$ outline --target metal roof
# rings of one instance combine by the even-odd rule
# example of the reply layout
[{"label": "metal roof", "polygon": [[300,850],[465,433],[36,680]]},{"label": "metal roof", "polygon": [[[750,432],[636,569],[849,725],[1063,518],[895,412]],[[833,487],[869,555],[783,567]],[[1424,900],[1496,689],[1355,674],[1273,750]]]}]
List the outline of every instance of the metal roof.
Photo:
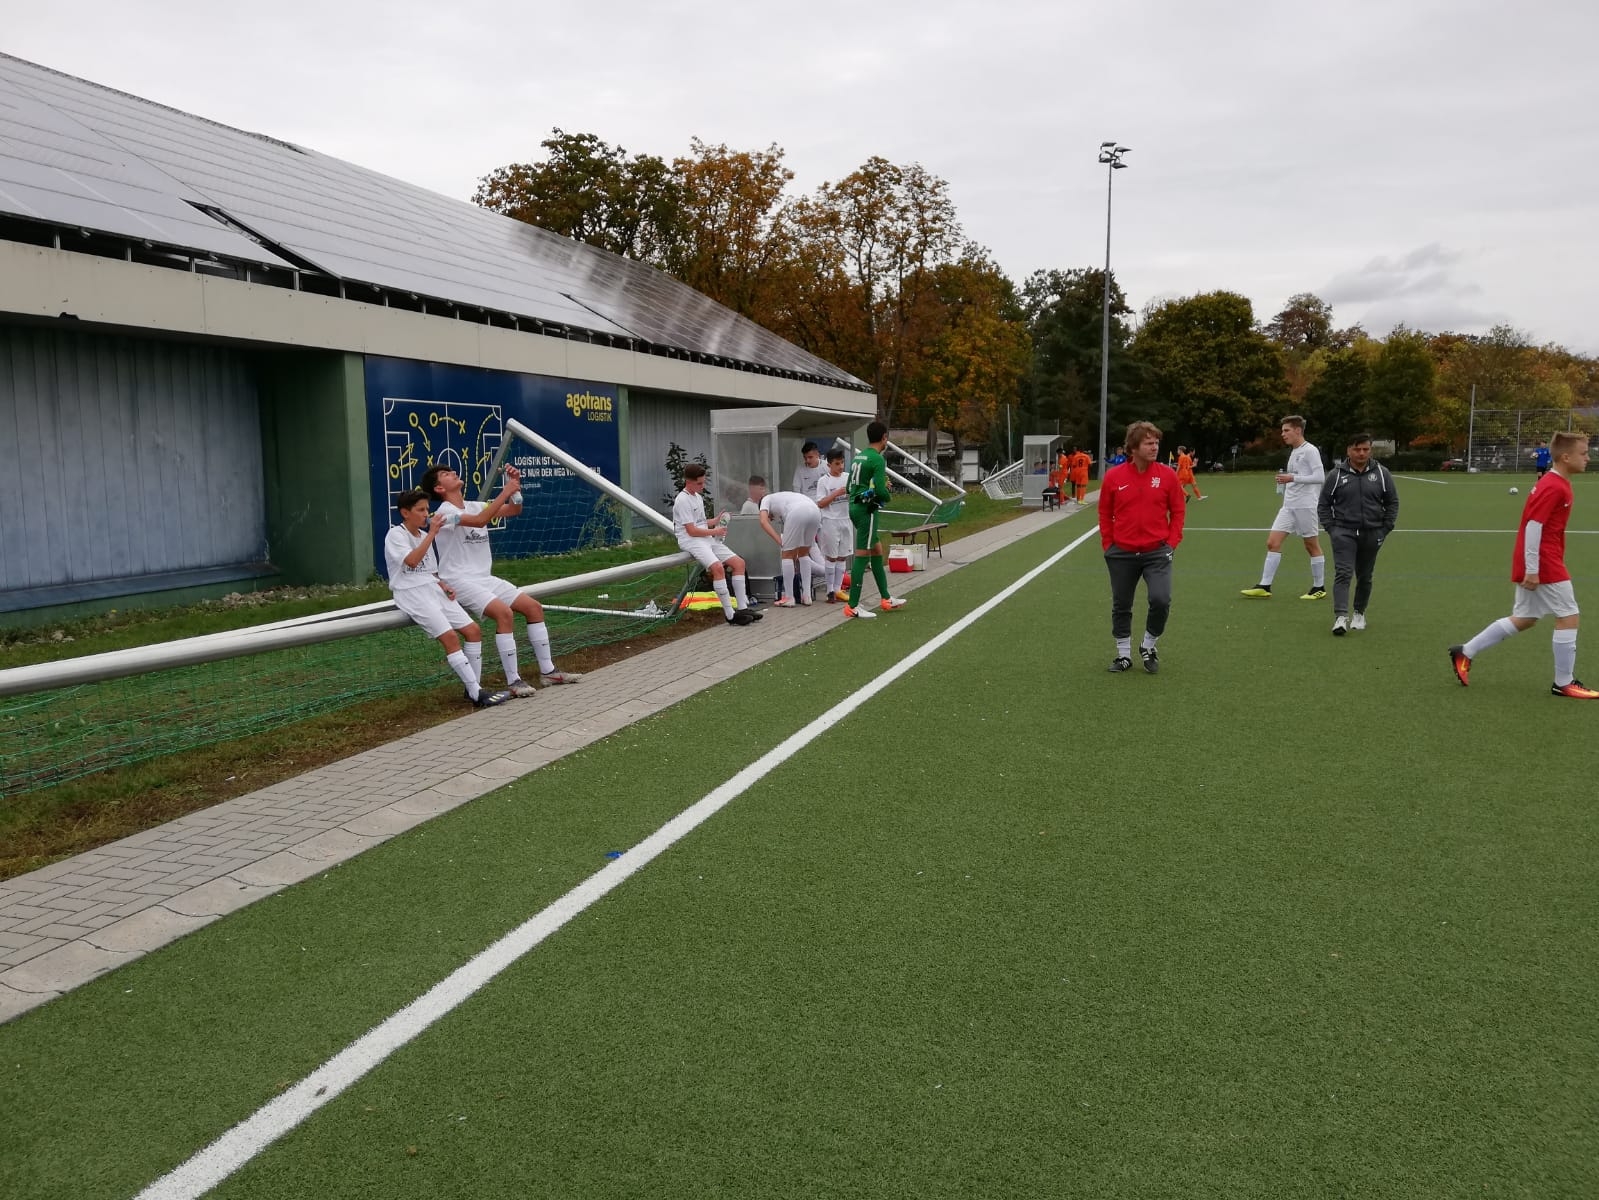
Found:
[{"label": "metal roof", "polygon": [[652,267],[304,148],[230,127],[0,54],[0,213],[253,263],[326,275],[332,279],[639,342],[644,350],[667,348],[861,391],[863,382]]}]

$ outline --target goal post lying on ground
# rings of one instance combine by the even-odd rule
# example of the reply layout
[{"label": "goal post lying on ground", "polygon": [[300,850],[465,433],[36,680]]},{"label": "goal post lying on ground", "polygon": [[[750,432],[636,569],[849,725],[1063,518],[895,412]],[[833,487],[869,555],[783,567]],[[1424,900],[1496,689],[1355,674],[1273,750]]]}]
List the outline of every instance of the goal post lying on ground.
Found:
[{"label": "goal post lying on ground", "polygon": [[[430,688],[454,679],[439,647],[388,600],[259,626],[0,671],[0,794],[15,795],[113,767],[263,732],[363,701]],[[524,481],[524,513],[492,528],[495,572],[543,602],[557,659],[584,647],[622,640],[679,618],[681,601],[699,567],[670,540],[670,520],[535,432],[508,421],[508,453],[526,447],[549,460],[548,473]],[[486,682],[498,676],[491,625],[484,630]]]},{"label": "goal post lying on ground", "polygon": [[982,485],[985,492],[993,500],[1021,500],[1023,488],[1022,483],[1025,464],[1020,460],[990,473],[983,478]]}]

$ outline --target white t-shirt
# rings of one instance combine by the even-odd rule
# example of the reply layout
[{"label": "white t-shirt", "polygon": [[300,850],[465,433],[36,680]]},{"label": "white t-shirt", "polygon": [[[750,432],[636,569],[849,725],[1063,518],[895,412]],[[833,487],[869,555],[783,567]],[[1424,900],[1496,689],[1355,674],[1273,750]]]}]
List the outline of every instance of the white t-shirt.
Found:
[{"label": "white t-shirt", "polygon": [[[825,473],[816,483],[813,496],[820,509],[824,521],[833,520],[849,523],[848,498],[848,472],[842,472],[837,476]],[[844,489],[844,494],[839,497],[830,505],[823,506],[822,501],[834,491]]]},{"label": "white t-shirt", "polygon": [[1308,442],[1304,442],[1289,455],[1286,473],[1296,476],[1294,482],[1285,485],[1282,503],[1283,508],[1317,508],[1325,474],[1320,455],[1316,447]]},{"label": "white t-shirt", "polygon": [[709,524],[703,493],[690,493],[685,490],[679,493],[674,502],[672,513],[674,529],[679,546],[686,548],[687,542],[695,539],[686,532],[686,525],[691,524],[705,526]]},{"label": "white t-shirt", "polygon": [[437,562],[434,547],[430,545],[415,568],[405,565],[405,558],[421,544],[425,533],[414,535],[402,524],[391,527],[385,538],[384,549],[390,587],[395,592],[429,586],[437,587]]},{"label": "white t-shirt", "polygon": [[760,503],[759,510],[768,514],[774,519],[786,522],[804,509],[817,510],[815,502],[806,495],[794,492],[775,492],[767,495]]},{"label": "white t-shirt", "polygon": [[829,472],[825,460],[812,467],[802,464],[795,470],[792,481],[792,491],[808,497],[814,496],[816,483],[820,478]]},{"label": "white t-shirt", "polygon": [[492,558],[488,528],[463,527],[453,522],[463,515],[475,515],[489,506],[483,502],[469,500],[459,509],[447,502],[440,507],[446,515],[446,523],[435,538],[434,545],[438,552],[438,574],[444,581],[492,577]]}]

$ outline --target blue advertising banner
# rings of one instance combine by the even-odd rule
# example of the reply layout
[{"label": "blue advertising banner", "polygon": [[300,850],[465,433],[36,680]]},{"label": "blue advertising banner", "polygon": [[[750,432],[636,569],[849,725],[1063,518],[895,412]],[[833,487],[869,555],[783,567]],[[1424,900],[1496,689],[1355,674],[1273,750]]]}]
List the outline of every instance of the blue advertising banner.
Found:
[{"label": "blue advertising banner", "polygon": [[[365,357],[365,376],[376,569],[385,572],[381,546],[390,527],[398,521],[394,505],[400,492],[420,486],[424,472],[433,464],[446,465],[463,475],[468,499],[477,499],[486,482],[485,476],[505,437],[506,420],[516,419],[610,480],[621,480],[617,387],[534,375],[370,356]],[[521,471],[525,507],[591,509],[597,497],[595,490],[525,443],[517,443],[507,460]],[[586,533],[579,523],[545,534],[531,552],[550,554],[576,549]]]}]

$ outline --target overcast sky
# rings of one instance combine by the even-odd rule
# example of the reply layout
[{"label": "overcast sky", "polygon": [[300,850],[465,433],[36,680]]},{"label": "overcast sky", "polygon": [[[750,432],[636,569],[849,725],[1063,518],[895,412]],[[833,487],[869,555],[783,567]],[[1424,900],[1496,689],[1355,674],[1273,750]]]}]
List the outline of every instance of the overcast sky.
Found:
[{"label": "overcast sky", "polygon": [[1306,4],[1285,0],[1133,0],[1088,4],[1056,0],[822,0],[780,7],[753,0],[612,0],[591,4],[488,4],[457,10],[437,0],[286,0],[250,7],[195,0],[80,0],[69,6],[0,0],[0,50],[238,127],[298,143],[466,200],[493,167],[535,158],[553,126],[670,159],[697,138],[743,150],[780,145],[800,195],[876,156],[923,166],[948,181],[964,228],[1019,283],[1035,268],[1093,266],[1105,258],[1106,169],[1096,162],[1098,143],[1112,137],[1133,148],[1115,182],[1112,265],[1136,310],[1152,299],[1223,288],[1247,294],[1264,321],[1294,292],[1313,291],[1333,304],[1336,323],[1478,332],[1500,322],[1589,353],[1599,353],[1599,5],[1592,0],[1404,0]]}]

